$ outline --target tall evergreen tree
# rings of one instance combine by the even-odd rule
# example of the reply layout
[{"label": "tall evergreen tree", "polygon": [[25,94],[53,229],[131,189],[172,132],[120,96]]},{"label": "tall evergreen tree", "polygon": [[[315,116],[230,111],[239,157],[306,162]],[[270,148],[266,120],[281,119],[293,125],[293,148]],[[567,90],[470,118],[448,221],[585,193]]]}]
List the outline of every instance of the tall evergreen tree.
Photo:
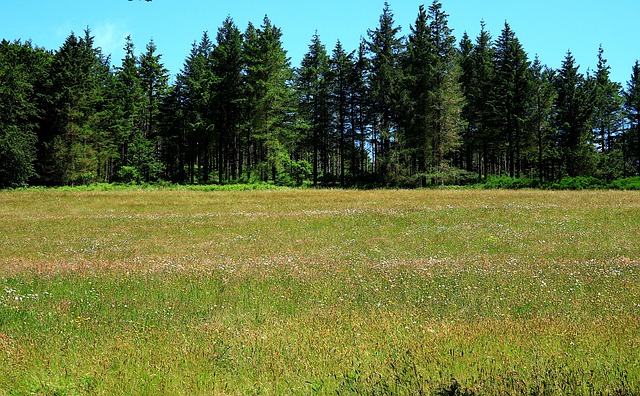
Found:
[{"label": "tall evergreen tree", "polygon": [[632,165],[635,175],[640,174],[640,62],[636,61],[632,69],[632,73],[630,79],[627,84],[627,89],[625,93],[625,102],[624,107],[629,127],[625,141],[628,142],[628,149],[624,151],[629,152],[629,161]]},{"label": "tall evergreen tree", "polygon": [[411,28],[405,57],[406,61],[405,81],[407,82],[408,106],[409,120],[406,124],[407,145],[414,154],[418,172],[430,172],[433,178],[446,169],[448,156],[457,144],[461,127],[462,93],[459,81],[460,72],[457,63],[458,55],[452,31],[448,26],[447,15],[443,12],[441,3],[435,0],[427,12],[422,5],[415,23]]},{"label": "tall evergreen tree", "polygon": [[459,63],[461,72],[460,81],[462,93],[465,100],[461,112],[461,117],[465,121],[465,126],[461,134],[461,144],[458,162],[458,166],[470,172],[474,170],[474,161],[475,147],[477,143],[474,134],[474,123],[469,121],[473,120],[475,108],[472,107],[470,100],[473,93],[473,76],[475,71],[473,61],[472,54],[474,50],[474,45],[467,33],[465,31],[459,44]]},{"label": "tall evergreen tree", "polygon": [[338,137],[338,146],[340,181],[340,185],[344,187],[346,183],[347,160],[350,164],[351,173],[355,173],[355,169],[357,161],[356,142],[357,138],[351,117],[350,105],[352,102],[351,98],[354,94],[353,77],[356,68],[352,53],[347,53],[339,40],[334,47],[330,61],[332,76],[331,92],[334,116],[333,117],[334,128]]},{"label": "tall evergreen tree", "polygon": [[243,149],[241,129],[243,121],[244,90],[243,83],[244,61],[242,52],[243,38],[242,34],[229,16],[218,30],[216,38],[217,44],[213,50],[213,68],[215,76],[213,87],[214,94],[213,99],[213,106],[214,126],[218,140],[218,153],[217,157],[218,177],[219,181],[237,180],[243,169],[242,155]]},{"label": "tall evergreen tree", "polygon": [[604,56],[604,50],[600,46],[598,54],[598,63],[595,78],[595,99],[593,117],[593,134],[598,151],[598,176],[609,179],[613,179],[621,176],[623,172],[623,159],[621,147],[617,144],[621,137],[623,126],[623,119],[622,108],[624,100],[622,93],[622,86],[618,83],[610,80],[610,69]]},{"label": "tall evergreen tree", "polygon": [[[466,156],[474,163],[479,176],[486,177],[495,162],[494,148],[497,140],[493,123],[494,111],[492,101],[487,100],[492,94],[495,70],[494,55],[494,50],[491,44],[491,34],[486,30],[484,22],[481,22],[481,29],[463,71],[462,81],[467,105],[462,112],[468,125],[464,137],[464,145],[468,151]],[[476,160],[469,158],[475,156]]]},{"label": "tall evergreen tree", "polygon": [[353,176],[359,178],[360,180],[364,179],[372,168],[372,147],[373,141],[368,139],[371,135],[372,115],[369,92],[370,62],[366,55],[367,51],[366,49],[367,45],[363,38],[354,56],[353,72],[350,74],[349,85],[351,88],[351,92],[349,104],[350,133],[354,140],[355,150],[352,160],[352,167],[351,172]]},{"label": "tall evergreen tree", "polygon": [[284,171],[283,162],[289,159],[289,146],[295,141],[290,134],[292,130],[290,119],[292,108],[292,92],[291,88],[292,74],[289,60],[281,42],[282,32],[265,16],[261,29],[256,29],[250,24],[245,34],[245,42],[244,51],[246,62],[246,85],[248,93],[247,104],[249,110],[248,131],[250,135],[250,150],[248,154],[251,159],[250,164],[259,171],[259,180],[277,179],[278,175],[282,175]]},{"label": "tall evergreen tree", "polygon": [[385,2],[383,12],[379,19],[379,26],[374,30],[369,30],[368,35],[367,48],[371,55],[371,67],[369,80],[370,88],[371,112],[373,124],[372,149],[373,159],[378,175],[384,179],[388,176],[388,172],[391,149],[391,144],[395,139],[395,135],[398,128],[396,115],[398,111],[398,105],[400,97],[401,75],[401,70],[399,66],[400,56],[404,46],[403,39],[399,35],[401,27],[395,25],[394,16],[387,2]]},{"label": "tall evergreen tree", "polygon": [[554,85],[554,71],[542,65],[537,56],[531,66],[532,84],[531,115],[528,121],[528,128],[535,137],[537,161],[537,175],[540,182],[552,179],[554,173],[552,169],[553,161],[558,158],[556,148],[554,135],[552,128],[553,104],[555,100],[556,93]]},{"label": "tall evergreen tree", "polygon": [[146,50],[139,58],[140,81],[144,98],[141,107],[142,117],[141,132],[134,137],[132,159],[132,164],[138,168],[146,181],[156,180],[161,176],[162,168],[162,163],[160,162],[161,148],[160,130],[159,126],[160,120],[160,111],[162,103],[168,94],[170,89],[168,82],[169,78],[168,71],[161,61],[162,54],[157,54],[157,47],[152,39],[146,46]]},{"label": "tall evergreen tree", "polygon": [[316,32],[313,37],[308,51],[302,59],[301,66],[297,73],[297,84],[301,102],[298,109],[306,120],[308,135],[303,141],[310,146],[312,161],[312,174],[314,186],[318,183],[319,167],[322,168],[322,173],[326,176],[328,172],[330,144],[332,143],[331,130],[332,126],[331,107],[331,74],[328,55],[325,48]]},{"label": "tall evergreen tree", "polygon": [[457,50],[455,46],[455,38],[452,34],[452,30],[448,26],[448,16],[442,9],[442,5],[439,1],[435,0],[429,8],[430,32],[430,41],[434,56],[434,63],[432,69],[432,93],[431,97],[432,117],[432,151],[431,155],[433,168],[447,166],[449,154],[456,148],[459,141],[459,133],[462,129],[461,114],[463,103],[463,98],[459,80],[460,76],[460,69],[457,63]]},{"label": "tall evergreen tree", "polygon": [[31,43],[9,42],[3,39],[0,43],[0,188],[21,186],[26,184],[35,174],[37,131],[38,122],[41,114],[39,97],[42,93],[42,83],[47,77],[47,71],[51,57],[45,50],[33,47]]},{"label": "tall evergreen tree", "polygon": [[427,169],[427,165],[432,165],[433,133],[431,126],[433,114],[432,103],[435,62],[435,50],[432,46],[431,34],[427,12],[422,4],[419,8],[419,13],[414,25],[410,27],[411,32],[408,37],[406,54],[403,58],[404,64],[404,82],[406,93],[404,110],[402,115],[404,127],[404,142],[406,146],[406,151],[410,157],[410,172],[424,173]]},{"label": "tall evergreen tree", "polygon": [[[111,91],[112,101],[116,107],[114,120],[116,129],[116,139],[118,146],[118,162],[116,165],[116,172],[122,170],[122,167],[130,167],[131,163],[131,157],[130,152],[134,137],[139,133],[142,124],[141,109],[141,105],[143,98],[138,61],[135,51],[135,46],[130,36],[127,36],[124,49],[125,53],[120,66],[115,68],[115,85]],[[128,168],[130,172],[123,172],[121,176],[123,181],[138,181],[139,175],[131,174],[132,168]]]},{"label": "tall evergreen tree", "polygon": [[96,143],[102,141],[103,135],[99,125],[100,117],[95,117],[103,105],[105,82],[109,74],[108,59],[103,57],[100,50],[94,47],[94,40],[87,29],[83,38],[72,33],[54,56],[51,67],[51,74],[47,112],[39,138],[42,143],[40,166],[39,172],[45,184],[72,184],[93,182],[98,177],[99,159]]},{"label": "tall evergreen tree", "polygon": [[530,101],[532,94],[532,79],[530,73],[530,63],[523,48],[509,24],[505,23],[501,36],[497,39],[494,53],[495,59],[495,72],[492,95],[495,125],[498,136],[499,143],[506,144],[506,159],[509,175],[513,177],[520,177],[524,159],[524,152],[529,149],[526,145],[534,140],[525,135],[526,131],[524,124],[529,115]]},{"label": "tall evergreen tree", "polygon": [[193,43],[191,51],[178,78],[180,85],[185,122],[186,132],[188,176],[192,184],[197,176],[200,182],[207,183],[212,163],[212,153],[214,145],[214,128],[213,113],[215,109],[213,102],[213,86],[215,79],[212,63],[213,44],[209,37],[205,31],[199,43]]},{"label": "tall evergreen tree", "polygon": [[579,73],[573,56],[569,50],[566,56],[556,78],[555,82],[557,93],[555,104],[555,116],[554,123],[557,133],[557,140],[566,174],[572,177],[592,174],[593,168],[593,148],[591,144],[591,138],[590,122],[593,111],[593,90],[589,80]]}]

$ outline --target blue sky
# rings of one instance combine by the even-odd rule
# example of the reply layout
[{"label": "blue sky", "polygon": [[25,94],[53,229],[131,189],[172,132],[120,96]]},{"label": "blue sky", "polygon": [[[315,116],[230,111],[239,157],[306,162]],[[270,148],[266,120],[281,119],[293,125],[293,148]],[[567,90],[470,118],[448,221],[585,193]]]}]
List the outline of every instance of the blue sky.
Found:
[{"label": "blue sky", "polygon": [[[354,50],[368,29],[375,29],[385,0],[326,0],[322,1],[264,0],[155,0],[148,2],[137,0],[0,0],[4,3],[0,15],[0,38],[31,40],[37,45],[50,49],[58,49],[72,30],[79,34],[88,26],[105,53],[112,54],[112,64],[118,65],[123,55],[124,37],[130,34],[139,54],[152,37],[166,66],[173,75],[180,70],[193,42],[199,40],[206,29],[213,37],[224,19],[229,15],[243,32],[250,21],[259,27],[265,14],[283,31],[283,42],[294,66],[298,66],[301,58],[307,51],[312,36],[316,31],[330,52],[338,38],[347,50]],[[494,38],[498,38],[506,20],[516,33],[531,59],[537,54],[543,63],[555,68],[559,67],[567,51],[571,49],[582,72],[596,67],[598,47],[602,45],[612,72],[612,78],[625,86],[635,60],[640,58],[640,29],[637,19],[640,15],[640,0],[610,0],[606,2],[591,0],[442,0],[443,8],[449,15],[449,24],[458,40],[465,31],[475,40],[482,19]],[[409,27],[415,20],[420,3],[429,6],[430,1],[408,0],[389,0],[397,24],[402,26],[402,34],[409,34]]]}]

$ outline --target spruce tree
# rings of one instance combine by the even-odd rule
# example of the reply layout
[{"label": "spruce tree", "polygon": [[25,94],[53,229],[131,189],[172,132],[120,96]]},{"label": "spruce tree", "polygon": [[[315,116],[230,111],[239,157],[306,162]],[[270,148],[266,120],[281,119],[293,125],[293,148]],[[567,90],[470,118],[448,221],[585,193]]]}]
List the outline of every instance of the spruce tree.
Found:
[{"label": "spruce tree", "polygon": [[355,129],[353,125],[353,121],[350,117],[351,113],[350,108],[351,98],[354,93],[352,83],[355,70],[355,64],[353,58],[353,53],[347,53],[344,49],[340,41],[338,41],[335,46],[331,56],[330,63],[332,75],[331,93],[333,106],[335,131],[338,136],[338,152],[340,163],[339,169],[340,175],[340,185],[344,187],[346,183],[347,160],[350,164],[349,167],[354,174],[355,164],[357,161]]},{"label": "spruce tree", "polygon": [[591,137],[590,121],[593,113],[594,93],[590,81],[578,72],[579,67],[575,65],[575,59],[569,50],[556,77],[555,85],[557,92],[555,103],[555,112],[554,125],[557,132],[557,139],[564,170],[568,176],[573,177],[593,174],[593,148],[591,144]]},{"label": "spruce tree", "polygon": [[316,32],[313,37],[308,51],[304,56],[297,72],[297,83],[300,102],[298,109],[308,125],[306,138],[302,140],[309,145],[311,153],[312,175],[314,185],[318,184],[319,167],[325,177],[328,173],[330,143],[332,143],[331,130],[332,126],[331,111],[331,73],[329,63],[329,57],[325,48]]},{"label": "spruce tree", "polygon": [[531,114],[528,120],[528,128],[533,136],[535,137],[537,162],[537,175],[540,182],[544,180],[551,180],[554,174],[553,169],[554,161],[558,161],[557,149],[555,143],[555,135],[552,129],[553,106],[555,99],[556,93],[554,85],[554,71],[542,65],[537,56],[531,66],[532,86]]},{"label": "spruce tree", "polygon": [[486,177],[496,161],[494,150],[497,140],[494,127],[494,111],[492,101],[487,100],[492,94],[495,70],[494,55],[494,50],[491,44],[491,34],[486,30],[484,22],[481,22],[481,30],[469,56],[468,63],[463,70],[463,89],[467,105],[463,111],[464,117],[468,125],[464,137],[464,145],[469,151],[466,156],[472,161],[479,176]]},{"label": "spruce tree", "polygon": [[3,39],[0,43],[0,188],[9,187],[16,187],[26,185],[35,174],[35,166],[37,147],[37,129],[40,113],[40,104],[39,97],[42,93],[41,83],[47,78],[47,70],[51,57],[49,53],[42,49],[33,47],[31,43],[9,42]]},{"label": "spruce tree", "polygon": [[197,176],[199,182],[208,183],[215,142],[215,132],[213,117],[215,109],[213,101],[214,92],[213,87],[215,79],[212,63],[213,44],[209,37],[207,32],[204,32],[199,43],[193,43],[192,48],[178,77],[181,91],[183,112],[185,119],[188,169],[189,177],[192,184]]},{"label": "spruce tree", "polygon": [[459,79],[464,100],[461,112],[461,118],[465,121],[464,128],[461,134],[461,144],[458,162],[458,166],[470,172],[474,171],[474,156],[477,142],[475,138],[474,130],[474,123],[470,122],[473,118],[475,109],[471,104],[470,100],[473,93],[473,81],[474,67],[472,55],[475,46],[465,31],[459,44],[459,58],[458,62],[460,66],[461,75]]},{"label": "spruce tree", "polygon": [[618,142],[621,137],[623,126],[622,108],[624,100],[622,93],[622,86],[618,83],[610,80],[610,69],[604,56],[604,49],[600,47],[598,53],[598,63],[595,75],[595,100],[592,124],[593,128],[593,135],[598,152],[598,175],[607,179],[612,179],[620,177],[623,171],[623,161],[621,148]]},{"label": "spruce tree", "polygon": [[627,134],[627,139],[625,139],[628,143],[629,161],[635,174],[640,174],[640,62],[636,61],[632,69],[632,73],[630,79],[627,84],[627,89],[625,93],[625,102],[624,107],[629,128]]},{"label": "spruce tree", "polygon": [[[414,154],[414,161],[418,172],[428,172],[431,176],[431,182],[436,182],[436,174],[442,177],[449,164],[450,156],[458,141],[461,128],[462,93],[459,81],[460,72],[457,63],[458,53],[455,47],[455,41],[440,2],[434,1],[427,12],[422,5],[415,23],[411,28],[404,60],[406,64],[404,76],[407,87],[407,109],[409,119],[406,125],[407,146]],[[427,180],[422,177],[422,185]]]},{"label": "spruce tree", "polygon": [[39,174],[45,184],[76,184],[89,183],[98,179],[100,166],[100,144],[104,143],[105,135],[102,128],[104,115],[98,115],[104,107],[105,95],[104,89],[108,85],[109,73],[108,59],[103,56],[100,50],[94,47],[94,40],[87,29],[83,38],[72,33],[61,47],[54,55],[51,65],[51,75],[47,103],[48,103],[39,138],[42,144]]},{"label": "spruce tree", "polygon": [[351,92],[349,104],[350,133],[354,140],[355,150],[352,160],[351,174],[361,180],[365,178],[368,173],[373,170],[372,158],[371,145],[373,141],[372,136],[372,114],[369,90],[370,62],[366,55],[366,42],[362,39],[354,56],[353,72],[350,74],[349,85],[351,88]]},{"label": "spruce tree", "polygon": [[242,52],[243,38],[242,34],[229,16],[218,30],[216,38],[217,44],[212,51],[212,64],[215,77],[213,85],[213,99],[212,106],[215,132],[218,138],[218,155],[217,159],[218,177],[219,182],[237,180],[243,169],[242,155],[244,146],[242,139],[241,128],[243,121],[243,105],[245,100],[243,83],[244,61]]},{"label": "spruce tree", "polygon": [[250,24],[246,31],[244,50],[246,65],[247,108],[249,117],[247,126],[249,135],[250,147],[251,166],[259,171],[259,180],[265,181],[270,179],[277,181],[278,176],[285,177],[284,162],[290,159],[288,150],[295,141],[291,124],[292,102],[293,97],[291,88],[292,74],[289,60],[281,42],[282,32],[265,16],[261,29],[256,29]]},{"label": "spruce tree", "polygon": [[368,30],[367,48],[371,56],[371,66],[369,80],[370,87],[371,113],[373,124],[372,129],[373,135],[371,140],[374,165],[379,177],[383,180],[388,177],[389,164],[391,157],[391,143],[396,139],[398,106],[400,97],[401,78],[400,55],[404,46],[403,39],[399,36],[401,27],[395,25],[394,16],[387,2],[385,2],[383,12],[379,19],[379,26],[374,30]]},{"label": "spruce tree", "polygon": [[157,54],[157,48],[152,39],[146,46],[146,50],[139,58],[140,81],[144,99],[141,106],[142,118],[140,132],[133,137],[132,154],[132,163],[141,173],[145,181],[153,181],[161,178],[162,164],[160,160],[161,150],[160,127],[159,129],[161,104],[168,94],[170,89],[168,82],[169,77],[168,72],[161,61],[162,54]]},{"label": "spruce tree", "polygon": [[442,4],[437,0],[429,7],[430,35],[431,46],[434,56],[434,63],[432,69],[432,93],[431,97],[432,119],[432,142],[431,165],[433,169],[441,173],[449,166],[449,156],[459,143],[459,133],[462,129],[461,114],[463,103],[463,98],[459,79],[461,70],[457,64],[457,51],[455,47],[455,38],[452,34],[452,30],[448,26],[448,16],[442,9]]},{"label": "spruce tree", "polygon": [[[532,139],[524,133],[528,132],[524,126],[525,120],[529,117],[530,102],[532,95],[532,78],[530,74],[530,63],[523,48],[509,24],[505,22],[505,27],[496,42],[494,54],[495,58],[495,73],[491,99],[493,103],[495,127],[497,134],[498,145],[506,145],[506,159],[509,175],[513,177],[520,177],[526,150],[534,146],[529,146]],[[500,146],[495,148],[500,150]]]},{"label": "spruce tree", "polygon": [[414,25],[410,27],[411,32],[408,37],[406,54],[403,58],[404,64],[404,82],[406,93],[404,110],[402,116],[404,129],[404,142],[406,146],[406,151],[410,157],[410,172],[424,173],[427,169],[427,165],[432,165],[433,133],[432,127],[433,113],[432,103],[435,66],[435,51],[432,46],[430,26],[425,8],[421,5],[419,9],[419,13]]},{"label": "spruce tree", "polygon": [[132,166],[131,151],[134,137],[141,133],[142,123],[142,115],[141,106],[144,100],[141,83],[139,67],[134,44],[130,36],[127,36],[124,49],[125,54],[121,61],[121,65],[115,68],[115,85],[111,91],[112,101],[116,106],[117,114],[114,119],[117,134],[116,139],[118,146],[118,160],[114,170],[119,173],[118,180],[127,182],[140,181],[141,175]]}]

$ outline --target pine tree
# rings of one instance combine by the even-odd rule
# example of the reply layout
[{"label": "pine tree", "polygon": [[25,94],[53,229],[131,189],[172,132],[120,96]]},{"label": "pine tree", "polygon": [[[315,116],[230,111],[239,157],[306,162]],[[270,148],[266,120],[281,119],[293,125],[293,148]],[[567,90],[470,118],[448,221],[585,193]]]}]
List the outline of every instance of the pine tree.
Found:
[{"label": "pine tree", "polygon": [[243,121],[243,106],[245,98],[243,84],[244,62],[242,51],[243,35],[229,16],[218,31],[216,39],[217,43],[212,54],[212,62],[215,78],[213,86],[213,107],[214,127],[218,137],[218,181],[237,180],[243,169],[242,156],[243,149],[241,129]]},{"label": "pine tree", "polygon": [[403,40],[399,35],[401,27],[395,25],[394,16],[387,2],[385,2],[383,12],[379,19],[379,26],[374,30],[369,30],[368,35],[367,48],[371,56],[371,66],[369,80],[370,87],[371,113],[373,123],[372,150],[374,165],[378,174],[384,181],[388,176],[391,149],[391,142],[395,140],[395,135],[398,127],[396,117],[400,97],[401,75],[401,70],[399,66],[400,56],[404,46]]},{"label": "pine tree", "polygon": [[524,158],[524,152],[528,150],[527,143],[532,141],[529,136],[525,135],[526,130],[524,124],[529,115],[530,103],[532,92],[532,79],[530,73],[530,63],[523,48],[509,24],[505,23],[501,36],[497,39],[494,53],[495,59],[495,71],[492,95],[495,125],[498,135],[498,143],[506,144],[506,159],[509,175],[513,177],[520,177]]},{"label": "pine tree", "polygon": [[492,94],[495,70],[494,55],[494,50],[491,44],[491,36],[485,28],[485,24],[481,21],[481,30],[471,51],[463,66],[462,89],[465,94],[466,106],[462,111],[467,125],[467,129],[464,134],[464,146],[467,151],[467,169],[471,170],[470,163],[473,163],[480,177],[486,177],[495,161],[494,149],[497,140],[493,126],[495,112],[491,101],[487,100]]},{"label": "pine tree", "polygon": [[292,74],[289,60],[281,42],[282,32],[265,16],[261,29],[256,29],[250,24],[245,34],[244,52],[246,61],[246,76],[248,123],[249,142],[250,150],[248,154],[253,160],[247,161],[259,171],[259,180],[265,180],[271,179],[276,181],[279,175],[284,177],[284,161],[289,160],[289,149],[295,140],[290,134],[294,132],[291,124],[292,100],[292,92],[291,88]]},{"label": "pine tree", "polygon": [[366,55],[366,49],[367,45],[363,38],[354,56],[353,72],[350,74],[349,83],[352,92],[350,96],[349,105],[350,133],[353,138],[355,151],[353,155],[351,174],[355,177],[361,180],[365,179],[370,170],[373,170],[371,159],[374,153],[370,151],[374,139],[368,140],[371,135],[372,114],[369,91],[369,84],[370,62]]},{"label": "pine tree", "polygon": [[186,132],[187,156],[189,179],[193,183],[197,173],[199,182],[208,183],[209,175],[212,164],[212,153],[215,142],[214,133],[215,135],[213,116],[215,109],[213,101],[213,86],[215,79],[212,62],[213,44],[205,31],[199,43],[193,43],[191,51],[178,78],[183,99],[182,103],[185,120]]},{"label": "pine tree", "polygon": [[557,95],[555,102],[555,116],[554,123],[557,133],[557,139],[561,157],[566,174],[571,177],[593,174],[593,148],[591,144],[591,135],[590,122],[593,111],[593,90],[590,81],[578,72],[579,67],[575,65],[575,61],[569,50],[555,80]]},{"label": "pine tree", "polygon": [[535,138],[537,159],[537,172],[539,181],[548,180],[552,180],[554,172],[552,170],[553,162],[558,159],[555,143],[554,134],[552,128],[553,104],[555,100],[556,92],[554,86],[554,71],[542,65],[537,56],[531,66],[532,82],[531,116],[528,120],[528,128]]},{"label": "pine tree", "polygon": [[23,44],[18,41],[11,43],[3,39],[0,43],[0,188],[7,187],[14,187],[26,185],[35,174],[37,131],[38,120],[40,115],[39,97],[42,92],[41,84],[46,77],[46,73],[51,57],[44,49],[34,48],[30,42]]},{"label": "pine tree", "polygon": [[622,108],[624,100],[621,85],[610,80],[610,69],[604,56],[604,50],[600,46],[598,54],[598,63],[595,78],[595,100],[592,125],[594,129],[593,134],[598,150],[598,175],[607,179],[614,179],[621,176],[624,168],[621,147],[617,144],[621,137],[623,126]]},{"label": "pine tree", "polygon": [[461,118],[465,121],[465,126],[461,134],[461,144],[458,162],[458,166],[470,172],[474,171],[474,156],[476,149],[475,147],[477,143],[474,134],[474,124],[470,121],[474,116],[474,109],[471,105],[470,101],[473,90],[473,81],[474,67],[472,55],[474,48],[473,43],[465,31],[459,45],[459,58],[458,62],[460,66],[461,74],[459,79],[463,96],[465,98],[461,112]]},{"label": "pine tree", "polygon": [[170,89],[168,82],[169,77],[168,71],[161,62],[161,54],[156,54],[157,48],[152,39],[146,46],[146,51],[139,58],[140,81],[144,98],[141,106],[142,120],[140,133],[133,137],[132,154],[132,163],[141,173],[145,181],[155,181],[161,176],[162,164],[160,160],[161,150],[161,145],[159,124],[160,120],[160,111],[162,103],[168,94]]},{"label": "pine tree", "polygon": [[313,37],[308,51],[305,55],[297,72],[297,83],[299,95],[301,101],[298,108],[307,126],[307,137],[302,141],[310,146],[312,161],[312,176],[314,186],[318,183],[319,168],[322,168],[323,175],[327,176],[328,172],[330,143],[332,143],[331,130],[332,126],[331,111],[331,74],[328,55],[325,48],[316,32]]},{"label": "pine tree", "polygon": [[632,69],[632,73],[630,79],[627,84],[627,89],[625,93],[625,103],[624,107],[629,128],[627,133],[628,137],[625,139],[628,143],[629,161],[632,165],[635,175],[640,174],[640,62],[636,61]]},{"label": "pine tree", "polygon": [[[457,63],[458,55],[452,31],[448,26],[447,15],[443,12],[441,3],[435,0],[427,12],[422,5],[415,23],[411,28],[405,58],[405,80],[407,87],[407,103],[408,119],[405,129],[407,147],[415,154],[413,160],[418,172],[429,172],[434,183],[436,174],[442,175],[449,165],[449,156],[457,144],[461,127],[462,93],[459,81],[459,67]],[[426,180],[422,178],[423,186]]]},{"label": "pine tree", "polygon": [[167,95],[162,102],[160,109],[159,125],[162,142],[161,153],[161,160],[165,176],[169,180],[175,183],[195,183],[195,151],[194,143],[189,134],[194,130],[188,125],[186,112],[187,92],[181,74],[177,74],[175,82]]},{"label": "pine tree", "polygon": [[[110,74],[108,62],[99,49],[94,48],[94,40],[87,29],[83,38],[72,33],[61,47],[54,55],[51,67],[51,76],[48,97],[48,103],[39,138],[42,144],[39,172],[45,184],[67,184],[90,183],[99,177],[101,145],[107,137],[102,127],[108,115],[99,114],[104,109],[105,91]],[[111,146],[105,149],[111,152]],[[108,156],[117,154],[109,152]]]},{"label": "pine tree", "polygon": [[463,103],[463,98],[459,80],[460,70],[457,64],[457,51],[455,47],[455,38],[452,34],[452,30],[448,26],[448,16],[442,9],[442,4],[435,0],[429,8],[430,32],[430,39],[435,61],[432,68],[432,78],[433,82],[431,99],[432,115],[432,151],[431,155],[432,161],[431,165],[434,170],[441,172],[449,166],[449,156],[459,143],[459,133],[462,129],[461,114]]},{"label": "pine tree", "polygon": [[137,174],[132,165],[131,151],[134,137],[141,133],[142,123],[142,116],[141,105],[144,99],[141,84],[139,67],[134,44],[130,36],[127,36],[124,49],[125,55],[121,61],[121,65],[115,69],[115,85],[111,91],[114,103],[119,114],[115,118],[117,132],[118,160],[115,171],[120,173],[119,180],[127,182],[140,181],[141,174]]},{"label": "pine tree", "polygon": [[434,69],[436,61],[434,48],[432,48],[431,34],[427,13],[422,4],[419,8],[419,13],[414,25],[410,27],[411,32],[408,37],[406,54],[403,58],[404,64],[404,82],[406,93],[404,110],[402,115],[404,127],[404,141],[407,152],[410,156],[410,173],[424,173],[427,169],[427,165],[432,165],[433,133],[431,126],[433,113],[432,100],[434,77]]},{"label": "pine tree", "polygon": [[334,120],[334,128],[338,136],[338,152],[340,163],[339,169],[340,175],[340,184],[343,188],[346,184],[346,176],[347,160],[350,164],[351,174],[355,173],[355,169],[357,161],[356,141],[357,139],[351,116],[350,105],[352,102],[351,98],[354,93],[354,88],[352,85],[354,72],[356,68],[353,58],[353,52],[348,54],[344,49],[340,41],[338,41],[335,46],[330,61],[330,65],[333,79],[331,93],[333,106]]}]

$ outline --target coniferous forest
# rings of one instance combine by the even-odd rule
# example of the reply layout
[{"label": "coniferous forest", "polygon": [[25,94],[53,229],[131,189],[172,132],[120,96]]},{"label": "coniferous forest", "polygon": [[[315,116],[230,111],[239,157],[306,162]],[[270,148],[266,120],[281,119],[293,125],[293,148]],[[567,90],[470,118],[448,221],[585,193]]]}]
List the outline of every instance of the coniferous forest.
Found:
[{"label": "coniferous forest", "polygon": [[358,48],[346,49],[338,41],[331,50],[314,34],[299,67],[293,67],[281,42],[282,31],[266,16],[259,27],[250,23],[243,32],[229,16],[211,37],[206,32],[193,45],[181,71],[172,79],[163,64],[161,51],[151,40],[141,51],[128,36],[123,60],[114,61],[97,48],[89,28],[80,35],[71,33],[57,50],[41,48],[32,42],[0,42],[0,187],[77,185],[98,182],[167,182],[189,184],[270,182],[285,185],[417,187],[444,184],[466,184],[500,175],[549,183],[567,177],[591,177],[607,181],[640,174],[640,62],[630,65],[630,78],[624,86],[611,80],[604,50],[599,48],[597,70],[581,72],[571,53],[566,53],[561,67],[557,71],[530,57],[507,22],[496,38],[483,25],[478,37],[454,37],[441,3],[435,0],[429,7],[420,7],[407,35],[403,35],[386,3],[377,26],[367,32]]}]

